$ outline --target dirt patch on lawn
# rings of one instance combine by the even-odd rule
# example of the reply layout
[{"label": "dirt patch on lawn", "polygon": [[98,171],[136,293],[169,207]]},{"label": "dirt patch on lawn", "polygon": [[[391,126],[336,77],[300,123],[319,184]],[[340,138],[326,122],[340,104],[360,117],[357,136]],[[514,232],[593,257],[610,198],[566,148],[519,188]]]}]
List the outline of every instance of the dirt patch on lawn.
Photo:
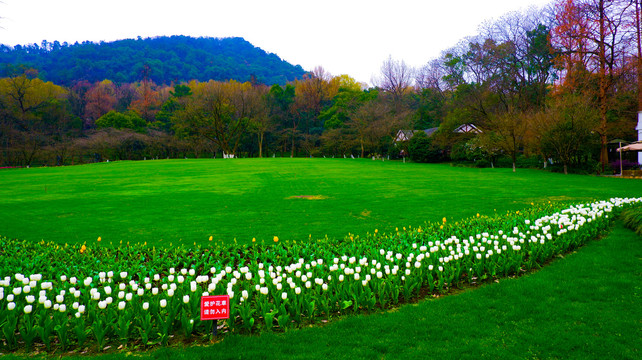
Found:
[{"label": "dirt patch on lawn", "polygon": [[291,196],[286,199],[298,199],[317,200],[323,200],[328,198],[327,196],[319,195],[298,195],[294,196]]}]

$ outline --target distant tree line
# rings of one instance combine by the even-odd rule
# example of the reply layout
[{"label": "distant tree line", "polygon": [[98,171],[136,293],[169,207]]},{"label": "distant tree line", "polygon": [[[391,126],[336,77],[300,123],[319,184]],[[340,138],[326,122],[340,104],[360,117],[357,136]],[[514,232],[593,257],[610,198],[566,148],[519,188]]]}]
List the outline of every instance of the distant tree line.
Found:
[{"label": "distant tree line", "polygon": [[[482,26],[478,35],[464,40],[418,70],[392,58],[384,61],[374,87],[368,88],[346,75],[332,76],[319,67],[296,80],[269,86],[256,81],[190,80],[162,86],[151,75],[154,66],[143,67],[138,81],[130,82],[80,80],[64,87],[41,79],[39,72],[30,68],[15,68],[0,80],[0,160],[5,166],[41,164],[55,165],[121,159],[233,156],[240,157],[288,156],[337,157],[396,157],[408,155],[418,162],[453,161],[478,166],[551,166],[565,172],[571,169],[594,172],[609,172],[608,140],[613,139],[635,140],[636,112],[642,108],[639,89],[642,72],[639,5],[637,1],[559,0],[546,9],[512,13]],[[399,130],[418,130],[438,127],[431,136],[417,135],[406,141],[395,139]],[[464,133],[454,131],[463,124],[472,124],[480,131]]]}]

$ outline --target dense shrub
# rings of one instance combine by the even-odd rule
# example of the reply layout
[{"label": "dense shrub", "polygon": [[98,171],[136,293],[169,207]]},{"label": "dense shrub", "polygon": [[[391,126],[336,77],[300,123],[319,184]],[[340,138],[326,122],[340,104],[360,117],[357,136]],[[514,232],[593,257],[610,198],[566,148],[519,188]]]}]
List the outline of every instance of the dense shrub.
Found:
[{"label": "dense shrub", "polygon": [[408,148],[410,157],[413,161],[425,163],[430,163],[439,162],[443,160],[442,152],[424,132],[420,131],[415,134],[409,142]]}]

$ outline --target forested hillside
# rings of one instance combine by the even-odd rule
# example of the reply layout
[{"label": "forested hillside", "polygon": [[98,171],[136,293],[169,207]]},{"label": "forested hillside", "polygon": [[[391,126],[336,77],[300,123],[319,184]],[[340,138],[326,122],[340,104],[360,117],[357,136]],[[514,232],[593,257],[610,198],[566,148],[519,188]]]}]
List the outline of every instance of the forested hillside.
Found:
[{"label": "forested hillside", "polygon": [[[281,59],[277,56],[254,46],[242,38],[196,38],[184,36],[141,38],[98,43],[88,42],[71,44],[45,41],[40,44],[9,46],[0,44],[0,64],[23,65],[38,70],[41,79],[65,86],[69,86],[78,81],[83,80],[94,82],[109,79],[116,83],[129,83],[140,81],[145,75],[158,84],[167,84],[193,80],[205,81],[212,80],[227,81],[225,80],[249,81],[254,78],[258,82],[269,84],[283,84],[301,77],[305,72],[299,65],[295,66]],[[0,78],[9,75],[11,67],[4,66],[0,71]]]}]

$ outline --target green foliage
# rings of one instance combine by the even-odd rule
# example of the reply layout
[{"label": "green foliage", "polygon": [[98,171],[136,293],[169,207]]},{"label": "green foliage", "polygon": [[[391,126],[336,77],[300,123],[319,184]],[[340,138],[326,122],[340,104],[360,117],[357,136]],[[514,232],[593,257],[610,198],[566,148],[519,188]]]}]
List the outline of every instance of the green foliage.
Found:
[{"label": "green foliage", "polygon": [[445,97],[437,90],[433,88],[426,88],[417,93],[413,94],[417,109],[414,121],[414,128],[419,129],[425,129],[439,126],[444,119],[446,111],[445,106]]},{"label": "green foliage", "polygon": [[192,95],[192,93],[190,87],[186,85],[182,84],[179,84],[174,86],[174,91],[170,91],[170,95],[175,98],[179,98],[188,96]]},{"label": "green foliage", "polygon": [[630,229],[634,231],[637,235],[642,236],[642,206],[634,206],[623,211],[621,216],[625,226]]},{"label": "green foliage", "polygon": [[409,141],[408,149],[410,158],[416,162],[427,163],[438,162],[442,160],[441,150],[434,145],[432,139],[428,137],[426,133],[422,131],[417,131]]},{"label": "green foliage", "polygon": [[147,124],[144,119],[143,119],[134,112],[122,113],[117,112],[112,110],[98,119],[96,121],[96,125],[99,129],[103,128],[126,129],[130,129],[141,133],[145,131]]}]

